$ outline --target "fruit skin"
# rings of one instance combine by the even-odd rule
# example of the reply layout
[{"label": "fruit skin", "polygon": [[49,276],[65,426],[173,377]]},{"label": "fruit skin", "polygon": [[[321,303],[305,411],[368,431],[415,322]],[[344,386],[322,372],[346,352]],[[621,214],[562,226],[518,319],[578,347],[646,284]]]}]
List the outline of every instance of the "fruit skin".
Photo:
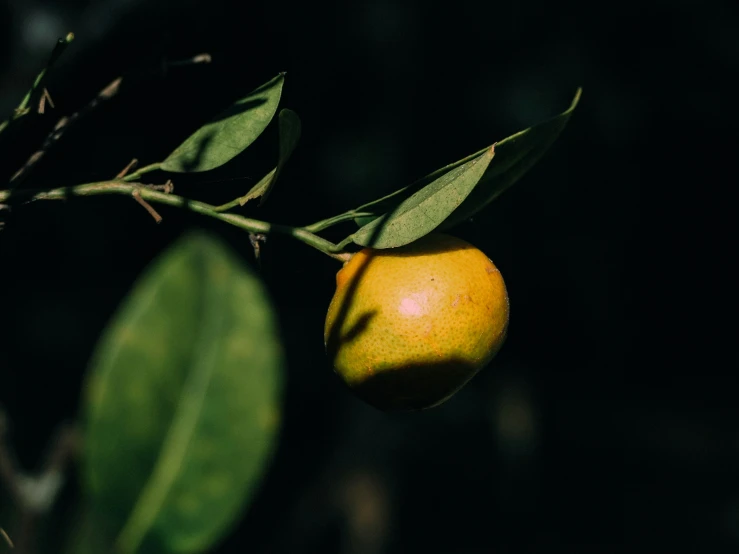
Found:
[{"label": "fruit skin", "polygon": [[336,275],[337,287],[326,317],[324,336],[327,353],[338,376],[363,400],[381,410],[402,411],[425,409],[441,404],[455,393],[495,356],[505,340],[509,318],[509,302],[506,287],[500,272],[484,253],[462,239],[440,234],[431,234],[400,248],[376,250],[367,247],[354,255]]}]

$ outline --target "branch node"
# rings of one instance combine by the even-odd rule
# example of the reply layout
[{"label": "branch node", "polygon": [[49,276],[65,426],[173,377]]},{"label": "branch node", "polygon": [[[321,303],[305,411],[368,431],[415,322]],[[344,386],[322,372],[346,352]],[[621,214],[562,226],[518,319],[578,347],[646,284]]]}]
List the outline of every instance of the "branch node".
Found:
[{"label": "branch node", "polygon": [[261,267],[261,261],[260,257],[261,251],[261,244],[266,242],[267,238],[267,235],[262,233],[253,233],[249,232],[249,237],[251,245],[254,251],[256,261]]},{"label": "branch node", "polygon": [[151,215],[157,224],[161,223],[162,218],[159,214],[146,200],[142,198],[139,190],[135,189],[132,193],[133,198]]},{"label": "branch node", "polygon": [[171,179],[168,179],[164,184],[160,185],[149,184],[141,185],[142,187],[150,190],[154,190],[163,192],[166,194],[172,194],[174,191],[174,185]]}]

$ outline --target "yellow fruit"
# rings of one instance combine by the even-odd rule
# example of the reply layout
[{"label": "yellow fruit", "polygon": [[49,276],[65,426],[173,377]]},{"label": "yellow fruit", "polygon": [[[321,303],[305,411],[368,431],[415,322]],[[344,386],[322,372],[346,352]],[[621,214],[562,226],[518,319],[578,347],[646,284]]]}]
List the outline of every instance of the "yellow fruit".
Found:
[{"label": "yellow fruit", "polygon": [[382,410],[414,410],[432,407],[442,403],[456,392],[493,358],[504,342],[509,318],[509,306],[506,288],[500,272],[486,255],[465,241],[447,235],[431,234],[403,247],[378,250],[366,248],[354,255],[336,275],[337,288],[326,317],[324,336],[327,351],[336,373],[364,401]]}]

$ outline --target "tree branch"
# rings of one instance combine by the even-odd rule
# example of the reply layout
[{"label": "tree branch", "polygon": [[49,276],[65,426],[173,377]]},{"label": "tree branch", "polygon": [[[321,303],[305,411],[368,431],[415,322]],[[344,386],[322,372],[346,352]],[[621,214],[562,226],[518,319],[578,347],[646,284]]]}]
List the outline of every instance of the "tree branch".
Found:
[{"label": "tree branch", "polygon": [[[115,79],[99,92],[97,96],[79,111],[61,118],[46,138],[40,149],[33,153],[26,162],[10,179],[10,188],[14,188],[20,184],[54,144],[60,140],[68,128],[93,111],[101,104],[117,95],[124,77],[120,76]],[[211,54],[204,53],[184,60],[168,61],[163,62],[163,70],[174,67],[211,63]],[[48,92],[44,90],[42,101],[47,101],[54,107]],[[43,102],[39,107],[41,113],[43,113]]]},{"label": "tree branch", "polygon": [[114,97],[119,92],[123,77],[118,77],[101,90],[96,97],[81,110],[69,116],[65,116],[60,119],[44,141],[40,149],[33,153],[19,170],[11,177],[10,182],[11,188],[21,183],[49,150],[58,142],[69,128],[83,117],[95,110],[100,104]]},{"label": "tree branch", "polygon": [[164,185],[165,191],[155,190],[160,187],[133,182],[113,180],[38,191],[31,190],[13,191],[8,190],[0,191],[0,203],[11,203],[17,201],[30,202],[44,200],[59,200],[75,197],[93,196],[114,194],[119,195],[136,196],[148,202],[181,208],[226,222],[248,232],[267,235],[274,233],[286,235],[313,247],[327,255],[341,261],[347,261],[352,254],[342,251],[346,244],[339,246],[303,228],[273,224],[235,214],[217,212],[215,206],[169,193],[171,181]]}]

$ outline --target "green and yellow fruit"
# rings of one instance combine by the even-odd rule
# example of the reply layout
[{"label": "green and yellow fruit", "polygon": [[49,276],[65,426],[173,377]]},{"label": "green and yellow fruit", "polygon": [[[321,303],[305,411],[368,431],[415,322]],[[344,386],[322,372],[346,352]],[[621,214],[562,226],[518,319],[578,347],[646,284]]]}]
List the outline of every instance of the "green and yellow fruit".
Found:
[{"label": "green and yellow fruit", "polygon": [[338,375],[361,399],[382,410],[417,410],[439,405],[452,396],[495,356],[505,339],[509,318],[509,303],[506,288],[500,272],[484,253],[461,239],[433,233],[403,247],[378,250],[366,248],[354,255],[336,275],[337,288],[327,314],[324,335],[327,352]]}]

